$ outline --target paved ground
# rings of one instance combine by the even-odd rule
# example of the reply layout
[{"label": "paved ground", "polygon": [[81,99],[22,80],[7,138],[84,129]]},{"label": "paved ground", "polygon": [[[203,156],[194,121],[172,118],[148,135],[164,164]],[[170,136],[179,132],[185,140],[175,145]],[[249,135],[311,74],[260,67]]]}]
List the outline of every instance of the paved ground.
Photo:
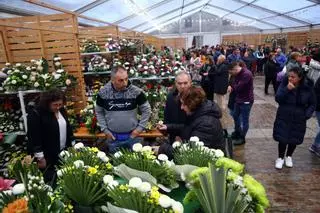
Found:
[{"label": "paved ground", "polygon": [[[250,129],[248,133],[247,142],[245,145],[235,147],[235,159],[245,164],[247,172],[263,183],[266,189],[271,205],[267,212],[274,213],[320,213],[320,159],[308,151],[308,147],[311,145],[318,130],[317,124],[315,118],[309,119],[306,136],[303,144],[298,146],[293,156],[294,167],[290,169],[285,167],[281,170],[274,169],[274,162],[277,157],[277,143],[272,138],[272,132],[273,124],[277,107],[272,91],[272,84],[269,88],[269,96],[264,95],[264,77],[255,77],[255,99],[250,120]],[[228,123],[232,126],[231,118]]]}]

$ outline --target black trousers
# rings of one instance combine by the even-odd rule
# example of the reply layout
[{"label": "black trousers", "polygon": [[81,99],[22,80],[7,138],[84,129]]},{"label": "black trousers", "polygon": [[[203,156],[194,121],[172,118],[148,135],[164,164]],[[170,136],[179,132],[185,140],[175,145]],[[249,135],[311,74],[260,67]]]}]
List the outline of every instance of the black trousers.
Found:
[{"label": "black trousers", "polygon": [[265,79],[265,94],[268,94],[269,83],[270,85],[271,81],[273,86],[274,92],[276,94],[278,87],[279,86],[277,80],[276,81],[276,76],[266,76]]},{"label": "black trousers", "polygon": [[[279,153],[278,157],[283,159],[285,155],[285,151],[286,153],[287,158],[289,156],[291,157],[296,148],[296,145],[292,144],[288,144],[280,143],[279,141],[278,146],[278,155]],[[286,151],[287,149],[287,153]]]}]

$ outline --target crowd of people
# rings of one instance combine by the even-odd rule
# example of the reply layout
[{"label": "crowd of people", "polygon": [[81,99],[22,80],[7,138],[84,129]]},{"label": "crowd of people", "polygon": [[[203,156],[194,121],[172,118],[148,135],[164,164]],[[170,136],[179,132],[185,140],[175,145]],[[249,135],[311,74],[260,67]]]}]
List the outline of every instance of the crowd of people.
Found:
[{"label": "crowd of people", "polygon": [[[302,144],[306,129],[306,123],[316,110],[316,117],[320,126],[320,53],[319,49],[312,50],[311,59],[308,63],[308,73],[302,66],[299,52],[292,51],[285,55],[280,48],[272,49],[265,47],[259,47],[254,51],[252,46],[239,46],[223,48],[218,45],[214,48],[204,47],[200,50],[192,49],[182,51],[184,63],[187,67],[186,71],[181,71],[177,73],[174,86],[168,94],[164,111],[164,122],[158,124],[157,128],[168,136],[168,140],[152,148],[157,154],[164,153],[172,157],[172,144],[176,141],[186,142],[191,136],[196,136],[208,147],[225,151],[225,139],[231,126],[227,126],[226,117],[230,115],[234,121],[234,130],[231,135],[234,145],[245,144],[249,125],[250,112],[254,102],[254,87],[253,83],[255,74],[264,72],[265,78],[265,94],[268,95],[268,86],[272,81],[276,101],[279,105],[274,124],[273,137],[278,143],[278,156],[274,168],[281,169],[285,163],[288,168],[293,166],[292,156],[297,145]],[[131,148],[133,144],[142,141],[139,135],[145,128],[151,113],[151,109],[143,90],[130,83],[127,71],[123,66],[118,66],[111,71],[111,80],[100,91],[98,95],[95,108],[98,121],[102,131],[108,137],[104,151],[113,153],[120,148]],[[64,103],[64,98],[60,91],[50,91],[41,95],[40,105],[33,110],[28,116],[28,126],[29,152],[34,154],[40,168],[49,168],[51,172],[58,162],[58,153],[70,145],[73,139],[68,119],[63,107]],[[320,157],[320,131],[309,150]]]}]

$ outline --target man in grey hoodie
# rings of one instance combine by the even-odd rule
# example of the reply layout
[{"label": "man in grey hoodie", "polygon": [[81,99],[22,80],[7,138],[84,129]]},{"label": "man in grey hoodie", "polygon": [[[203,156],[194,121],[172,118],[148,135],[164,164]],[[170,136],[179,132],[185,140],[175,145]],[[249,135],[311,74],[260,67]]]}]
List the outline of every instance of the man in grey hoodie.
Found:
[{"label": "man in grey hoodie", "polygon": [[[111,73],[111,80],[99,91],[96,103],[96,112],[98,123],[102,131],[106,134],[109,152],[113,152],[122,147],[131,149],[133,144],[140,141],[136,138],[145,128],[151,113],[151,108],[142,89],[139,88],[131,83],[128,79],[128,74],[125,68],[121,66],[118,66],[113,69]],[[141,120],[137,119],[138,109],[141,113]]]}]

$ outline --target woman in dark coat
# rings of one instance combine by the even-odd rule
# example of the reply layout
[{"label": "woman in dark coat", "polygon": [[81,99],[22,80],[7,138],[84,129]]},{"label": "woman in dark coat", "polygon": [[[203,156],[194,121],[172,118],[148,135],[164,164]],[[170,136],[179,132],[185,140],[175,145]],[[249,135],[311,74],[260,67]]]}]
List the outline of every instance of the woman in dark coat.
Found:
[{"label": "woman in dark coat", "polygon": [[201,86],[205,92],[208,100],[213,100],[214,94],[214,82],[215,82],[213,73],[216,72],[216,67],[212,58],[212,56],[206,56],[206,62],[201,68],[199,72],[202,78],[201,79]]},{"label": "woman in dark coat", "polygon": [[71,146],[71,142],[73,139],[72,129],[69,123],[65,109],[63,107],[65,98],[63,92],[59,90],[53,90],[41,94],[39,106],[30,110],[27,117],[28,131],[28,152],[33,155],[37,161],[39,168],[46,171],[44,175],[46,182],[51,181],[55,173],[55,167],[58,163],[59,157],[59,153],[64,149]]},{"label": "woman in dark coat", "polygon": [[[158,127],[161,130],[169,130],[173,128],[178,128],[182,131],[181,137],[183,141],[189,140],[191,136],[196,136],[203,142],[205,146],[216,149],[221,149],[224,153],[225,149],[225,142],[223,134],[223,130],[221,124],[219,120],[222,116],[221,112],[219,108],[215,103],[211,101],[206,99],[206,96],[202,88],[195,87],[191,87],[189,90],[183,93],[180,99],[181,101],[181,109],[185,111],[187,115],[187,122],[183,125],[162,125]],[[159,153],[166,153],[169,157],[172,156],[172,148],[170,144],[163,144],[159,149]]]},{"label": "woman in dark coat", "polygon": [[287,167],[293,167],[292,159],[292,155],[297,145],[302,144],[306,130],[306,122],[312,115],[315,109],[316,104],[312,81],[309,79],[304,77],[303,71],[297,67],[294,67],[288,71],[288,75],[282,82],[276,94],[276,100],[279,105],[273,130],[273,138],[279,142],[278,149],[279,155],[274,166],[278,169],[282,169],[284,162]]}]

